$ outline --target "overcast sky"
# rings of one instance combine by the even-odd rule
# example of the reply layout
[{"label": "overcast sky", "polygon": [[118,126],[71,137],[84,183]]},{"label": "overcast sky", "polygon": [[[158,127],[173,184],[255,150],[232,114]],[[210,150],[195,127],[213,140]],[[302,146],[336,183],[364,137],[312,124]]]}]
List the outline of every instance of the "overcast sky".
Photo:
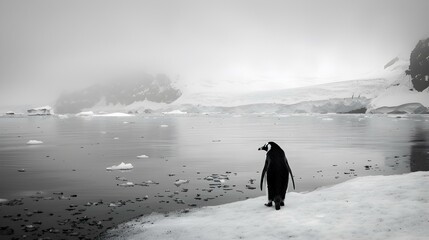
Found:
[{"label": "overcast sky", "polygon": [[429,0],[348,0],[280,1],[262,0],[192,1],[170,0],[138,1],[91,1],[87,0],[77,1],[34,1],[0,0],[0,105],[22,104],[29,102],[40,103],[52,101],[62,89],[76,89],[97,81],[117,79],[142,72],[155,73],[166,73],[175,80],[180,75],[179,81],[182,87],[209,86],[217,90],[230,86],[243,84],[242,90],[272,89],[296,87],[313,84],[359,78],[382,68],[385,63],[398,55],[407,58],[419,39],[429,36]]}]

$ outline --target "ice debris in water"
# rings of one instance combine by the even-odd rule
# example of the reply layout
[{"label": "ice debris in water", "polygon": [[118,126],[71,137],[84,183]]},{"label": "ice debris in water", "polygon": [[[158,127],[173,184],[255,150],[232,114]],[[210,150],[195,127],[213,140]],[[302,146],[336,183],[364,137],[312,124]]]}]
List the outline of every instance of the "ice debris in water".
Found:
[{"label": "ice debris in water", "polygon": [[114,165],[110,167],[108,167],[105,169],[109,171],[118,170],[128,170],[133,169],[133,165],[131,163],[127,163],[121,162],[122,163],[118,165]]},{"label": "ice debris in water", "polygon": [[178,181],[174,182],[174,186],[175,185],[178,187],[183,184],[188,183],[189,183],[189,180],[176,180]]},{"label": "ice debris in water", "polygon": [[140,159],[144,158],[148,158],[148,156],[143,154],[143,155],[138,156],[136,157]]},{"label": "ice debris in water", "polygon": [[119,181],[128,181],[126,178],[117,176],[115,179]]},{"label": "ice debris in water", "polygon": [[125,182],[127,183],[117,184],[118,186],[127,187],[134,187],[134,183],[132,182]]},{"label": "ice debris in water", "polygon": [[38,140],[30,140],[26,143],[29,145],[32,145],[43,144],[43,142]]},{"label": "ice debris in water", "polygon": [[162,127],[164,128],[169,126],[164,124],[159,126]]}]

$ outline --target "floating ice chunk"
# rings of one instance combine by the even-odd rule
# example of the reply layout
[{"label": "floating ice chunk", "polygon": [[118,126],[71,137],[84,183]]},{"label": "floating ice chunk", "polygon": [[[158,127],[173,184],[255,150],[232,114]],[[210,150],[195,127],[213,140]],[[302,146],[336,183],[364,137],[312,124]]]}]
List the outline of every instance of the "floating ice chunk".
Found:
[{"label": "floating ice chunk", "polygon": [[189,183],[189,180],[176,180],[178,181],[174,182],[174,186],[175,185],[178,187],[183,184]]},{"label": "floating ice chunk", "polygon": [[67,115],[60,114],[56,116],[60,119],[68,119],[69,118],[68,115]]},{"label": "floating ice chunk", "polygon": [[160,127],[165,128],[169,126],[164,124],[162,125],[160,125]]},{"label": "floating ice chunk", "polygon": [[155,182],[151,180],[148,180],[142,183],[151,184],[160,184],[157,182]]},{"label": "floating ice chunk", "polygon": [[168,115],[183,115],[188,113],[186,112],[184,112],[180,110],[172,110],[174,111],[167,112],[163,112],[163,114]]},{"label": "floating ice chunk", "polygon": [[38,140],[30,140],[26,143],[29,145],[32,145],[43,144],[43,142]]},{"label": "floating ice chunk", "polygon": [[133,165],[131,163],[127,163],[121,162],[122,163],[118,165],[114,165],[110,167],[108,167],[105,169],[109,171],[118,170],[128,170],[133,169]]},{"label": "floating ice chunk", "polygon": [[132,182],[125,182],[127,183],[117,184],[118,186],[127,187],[134,187],[134,183]]},{"label": "floating ice chunk", "polygon": [[323,121],[332,121],[333,119],[334,118],[330,118],[326,117],[327,118],[322,118]]},{"label": "floating ice chunk", "polygon": [[31,116],[41,116],[54,115],[54,111],[53,111],[52,107],[48,106],[44,106],[42,107],[34,108],[27,110],[28,115]]},{"label": "floating ice chunk", "polygon": [[112,139],[117,140],[119,139],[119,137],[115,137]]},{"label": "floating ice chunk", "polygon": [[57,198],[60,200],[70,200],[70,197],[62,195]]},{"label": "floating ice chunk", "polygon": [[148,156],[143,154],[144,155],[142,155],[136,157],[140,159],[147,158],[148,158]]},{"label": "floating ice chunk", "polygon": [[0,198],[0,203],[3,203],[8,201],[9,200]]},{"label": "floating ice chunk", "polygon": [[117,176],[115,179],[119,181],[128,181],[126,178]]}]

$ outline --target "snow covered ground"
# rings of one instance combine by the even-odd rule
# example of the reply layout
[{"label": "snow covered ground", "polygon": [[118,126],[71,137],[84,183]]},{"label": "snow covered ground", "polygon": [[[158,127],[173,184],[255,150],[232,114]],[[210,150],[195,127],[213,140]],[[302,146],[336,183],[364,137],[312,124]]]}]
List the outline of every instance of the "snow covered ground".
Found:
[{"label": "snow covered ground", "polygon": [[360,177],[337,185],[303,193],[288,193],[286,199],[286,206],[279,211],[263,206],[267,198],[261,197],[218,206],[200,208],[178,213],[149,215],[123,224],[107,233],[107,239],[256,239],[383,239],[426,239],[429,234],[429,172],[417,172],[401,175]]}]

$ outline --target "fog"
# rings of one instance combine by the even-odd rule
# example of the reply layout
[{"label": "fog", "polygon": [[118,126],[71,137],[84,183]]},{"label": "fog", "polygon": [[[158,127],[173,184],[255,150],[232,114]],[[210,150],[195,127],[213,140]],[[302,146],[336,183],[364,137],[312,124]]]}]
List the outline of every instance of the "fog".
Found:
[{"label": "fog", "polygon": [[170,76],[183,91],[201,91],[207,89],[220,92],[239,86],[240,91],[248,91],[287,88],[366,77],[382,68],[385,63],[397,56],[408,58],[411,51],[419,39],[429,36],[429,24],[427,20],[429,0],[399,1],[342,1],[260,1],[244,0],[222,1],[178,1],[174,0],[130,1],[27,1],[2,0],[0,6],[0,107],[24,104],[50,104],[62,91],[78,89],[97,82],[117,80],[141,73],[164,73]]}]

